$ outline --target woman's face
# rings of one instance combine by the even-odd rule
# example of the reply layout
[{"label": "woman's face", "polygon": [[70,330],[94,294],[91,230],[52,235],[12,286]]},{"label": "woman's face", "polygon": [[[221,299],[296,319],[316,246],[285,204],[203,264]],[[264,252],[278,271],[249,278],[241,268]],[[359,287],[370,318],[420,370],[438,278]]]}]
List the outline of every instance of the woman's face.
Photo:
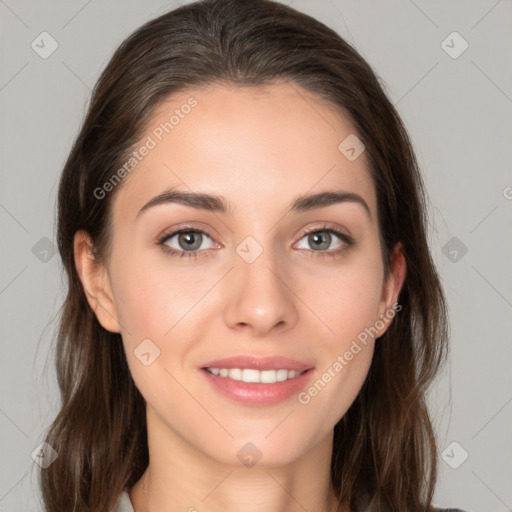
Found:
[{"label": "woman's face", "polygon": [[[364,152],[349,121],[313,95],[295,85],[282,84],[256,88],[215,86],[172,96],[153,116],[138,148],[137,162],[118,186],[112,203],[113,227],[112,250],[103,274],[106,284],[95,311],[106,329],[120,331],[133,379],[163,431],[186,442],[217,461],[234,465],[246,464],[251,455],[263,465],[281,465],[292,461],[332,435],[333,428],[355,399],[367,375],[377,337],[383,334],[403,279],[403,262],[385,282],[379,237],[376,196]],[[204,367],[226,368],[216,376]],[[293,368],[306,372],[294,377],[288,371]],[[235,368],[266,371],[231,372]],[[220,361],[234,356],[243,360]],[[243,382],[261,379],[270,383]]]}]

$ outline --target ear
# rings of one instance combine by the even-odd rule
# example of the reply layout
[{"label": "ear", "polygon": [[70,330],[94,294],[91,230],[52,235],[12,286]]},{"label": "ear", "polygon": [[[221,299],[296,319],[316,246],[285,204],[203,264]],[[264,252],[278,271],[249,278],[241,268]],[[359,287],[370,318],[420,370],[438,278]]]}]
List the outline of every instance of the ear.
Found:
[{"label": "ear", "polygon": [[403,247],[401,241],[395,245],[390,256],[390,268],[389,273],[383,285],[382,294],[379,309],[379,318],[376,324],[378,330],[377,339],[384,334],[388,328],[395,314],[401,309],[398,304],[398,297],[406,277],[407,266],[403,252]]},{"label": "ear", "polygon": [[76,268],[83,286],[84,291],[89,304],[101,325],[108,331],[119,333],[120,329],[117,312],[110,284],[110,280],[106,269],[103,263],[98,262],[95,257],[93,245],[89,234],[83,230],[78,230],[74,237],[74,259]]}]

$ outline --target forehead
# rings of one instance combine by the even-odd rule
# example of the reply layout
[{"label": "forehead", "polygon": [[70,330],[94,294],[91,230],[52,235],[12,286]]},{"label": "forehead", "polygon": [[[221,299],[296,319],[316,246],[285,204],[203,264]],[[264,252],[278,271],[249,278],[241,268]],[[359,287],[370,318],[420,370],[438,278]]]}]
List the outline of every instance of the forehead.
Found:
[{"label": "forehead", "polygon": [[[191,191],[216,193],[225,197],[240,211],[244,206],[261,208],[262,202],[271,199],[273,203],[288,202],[286,198],[336,187],[363,195],[373,213],[376,207],[372,180],[369,172],[365,152],[351,162],[340,149],[340,143],[355,136],[355,130],[347,115],[296,84],[282,83],[264,86],[250,87],[213,85],[203,89],[193,89],[172,95],[155,110],[135,150],[140,150],[137,162],[123,180],[114,200],[113,209],[125,218],[134,217],[142,204],[167,188],[176,187]],[[150,149],[142,152],[144,145]]]}]

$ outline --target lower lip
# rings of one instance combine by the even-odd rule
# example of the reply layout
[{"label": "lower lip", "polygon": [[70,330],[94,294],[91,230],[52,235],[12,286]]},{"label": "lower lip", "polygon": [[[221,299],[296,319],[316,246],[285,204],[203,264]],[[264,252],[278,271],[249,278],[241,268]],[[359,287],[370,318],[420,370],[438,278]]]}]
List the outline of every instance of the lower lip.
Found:
[{"label": "lower lip", "polygon": [[268,406],[277,404],[289,398],[293,395],[297,395],[305,386],[312,372],[311,368],[300,375],[288,380],[269,384],[255,383],[248,383],[236,380],[226,377],[215,376],[205,369],[201,369],[201,373],[203,373],[216,391],[229,398],[239,403],[247,405]]}]

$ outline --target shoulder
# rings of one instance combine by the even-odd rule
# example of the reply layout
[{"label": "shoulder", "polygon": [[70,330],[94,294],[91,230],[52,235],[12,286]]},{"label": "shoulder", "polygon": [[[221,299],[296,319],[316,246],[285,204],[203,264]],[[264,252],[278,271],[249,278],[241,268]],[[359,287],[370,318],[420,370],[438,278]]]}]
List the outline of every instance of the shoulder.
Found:
[{"label": "shoulder", "polygon": [[118,499],[117,503],[112,512],[134,512],[134,510],[129,497],[127,490],[124,490],[120,495]]},{"label": "shoulder", "polygon": [[435,508],[434,511],[437,512],[470,512],[457,508]]},{"label": "shoulder", "polygon": [[[112,512],[134,512],[134,510],[130,500],[128,492],[124,490],[119,497],[116,505]],[[470,512],[457,508],[442,508],[436,507],[438,508],[434,508],[435,512]]]}]

